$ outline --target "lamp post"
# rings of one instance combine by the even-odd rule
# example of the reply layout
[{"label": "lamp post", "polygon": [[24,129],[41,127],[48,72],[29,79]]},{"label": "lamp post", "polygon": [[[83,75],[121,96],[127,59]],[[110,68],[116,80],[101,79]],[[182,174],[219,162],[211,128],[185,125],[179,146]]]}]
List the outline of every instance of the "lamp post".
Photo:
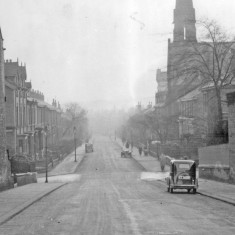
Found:
[{"label": "lamp post", "polygon": [[77,162],[76,155],[76,128],[75,125],[73,129],[74,135],[74,139],[75,153],[75,162]]},{"label": "lamp post", "polygon": [[45,164],[46,170],[46,174],[45,183],[48,183],[48,164],[47,149],[47,142],[48,128],[46,125],[44,129],[45,137],[45,155],[46,159],[45,163],[46,165]]}]

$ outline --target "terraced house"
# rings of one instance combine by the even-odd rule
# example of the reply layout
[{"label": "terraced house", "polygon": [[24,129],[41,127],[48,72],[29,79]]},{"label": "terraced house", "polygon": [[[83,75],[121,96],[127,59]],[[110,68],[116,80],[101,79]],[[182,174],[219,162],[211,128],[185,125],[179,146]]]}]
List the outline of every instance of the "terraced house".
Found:
[{"label": "terraced house", "polygon": [[27,104],[27,92],[31,87],[31,83],[26,81],[27,77],[26,71],[26,67],[22,65],[19,65],[19,61],[13,62],[10,60],[6,60],[5,65],[5,70],[6,92],[6,115],[7,119],[6,123],[7,137],[7,146],[10,151],[10,155],[18,153],[27,153],[29,148],[28,141],[28,135],[26,134],[27,128],[27,114],[26,110]]},{"label": "terraced house", "polygon": [[59,129],[61,113],[62,111],[56,101],[54,99],[52,105],[44,101],[44,96],[41,92],[33,90],[32,87],[31,82],[27,82],[26,66],[19,65],[19,61],[13,62],[9,59],[5,63],[6,96],[6,112],[7,120],[6,124],[7,140],[7,146],[10,151],[10,155],[25,155],[34,159],[43,157],[45,149],[45,126],[50,131],[50,135],[48,135],[48,145],[55,145],[59,142],[60,133]]}]

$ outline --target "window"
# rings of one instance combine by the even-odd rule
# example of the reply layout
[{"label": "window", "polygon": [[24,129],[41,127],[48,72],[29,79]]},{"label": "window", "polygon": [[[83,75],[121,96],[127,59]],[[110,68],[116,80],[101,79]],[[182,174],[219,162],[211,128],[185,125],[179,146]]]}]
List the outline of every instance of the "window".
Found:
[{"label": "window", "polygon": [[23,153],[24,149],[23,142],[23,140],[19,140],[19,152],[22,153]]},{"label": "window", "polygon": [[192,100],[189,100],[191,101],[182,101],[180,107],[181,105],[181,115],[185,117],[193,117],[194,115],[194,109],[195,107],[194,102],[196,101]]},{"label": "window", "polygon": [[179,169],[184,169],[189,170],[190,169],[190,165],[188,164],[179,164]]},{"label": "window", "polygon": [[19,117],[18,110],[18,106],[16,106],[16,126],[20,125],[19,124]]}]

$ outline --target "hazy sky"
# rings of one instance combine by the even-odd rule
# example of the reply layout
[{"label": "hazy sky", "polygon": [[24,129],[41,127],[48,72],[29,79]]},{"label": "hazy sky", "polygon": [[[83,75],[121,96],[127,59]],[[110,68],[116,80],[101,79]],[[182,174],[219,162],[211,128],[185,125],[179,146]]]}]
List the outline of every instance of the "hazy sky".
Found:
[{"label": "hazy sky", "polygon": [[[72,101],[81,102],[92,102],[98,100],[116,101],[115,104],[131,103],[153,101],[157,86],[155,79],[156,68],[166,69],[167,39],[172,37],[173,23],[173,10],[175,6],[175,0],[0,0],[0,24],[4,40],[5,52],[5,59],[11,59],[15,61],[18,57],[20,62],[26,63],[28,76],[28,80],[32,81],[33,88],[42,91],[50,103],[53,98],[57,98],[62,103]],[[193,0],[197,18],[205,17],[214,18],[228,30],[235,31],[235,0]]]}]

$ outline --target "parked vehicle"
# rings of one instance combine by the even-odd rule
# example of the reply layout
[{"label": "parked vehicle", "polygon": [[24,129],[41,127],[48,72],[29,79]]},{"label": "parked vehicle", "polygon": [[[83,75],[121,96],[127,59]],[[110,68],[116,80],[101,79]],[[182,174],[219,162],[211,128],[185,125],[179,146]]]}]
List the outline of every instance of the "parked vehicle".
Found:
[{"label": "parked vehicle", "polygon": [[196,193],[198,186],[198,180],[196,176],[196,165],[195,161],[191,160],[171,160],[170,165],[170,173],[169,177],[166,178],[167,187],[167,191],[173,193],[174,188],[175,189],[186,189],[189,193],[192,189],[193,193]]},{"label": "parked vehicle", "polygon": [[93,146],[94,145],[90,143],[86,143],[85,146],[85,152],[88,153],[93,152],[94,151]]},{"label": "parked vehicle", "polygon": [[142,154],[142,149],[143,151],[142,146],[139,146],[138,149],[140,157]]},{"label": "parked vehicle", "polygon": [[130,150],[122,150],[121,153],[121,157],[125,158],[130,157],[132,157],[132,151]]},{"label": "parked vehicle", "polygon": [[148,156],[149,152],[147,145],[146,147],[145,145],[143,149],[144,155],[144,156]]}]

